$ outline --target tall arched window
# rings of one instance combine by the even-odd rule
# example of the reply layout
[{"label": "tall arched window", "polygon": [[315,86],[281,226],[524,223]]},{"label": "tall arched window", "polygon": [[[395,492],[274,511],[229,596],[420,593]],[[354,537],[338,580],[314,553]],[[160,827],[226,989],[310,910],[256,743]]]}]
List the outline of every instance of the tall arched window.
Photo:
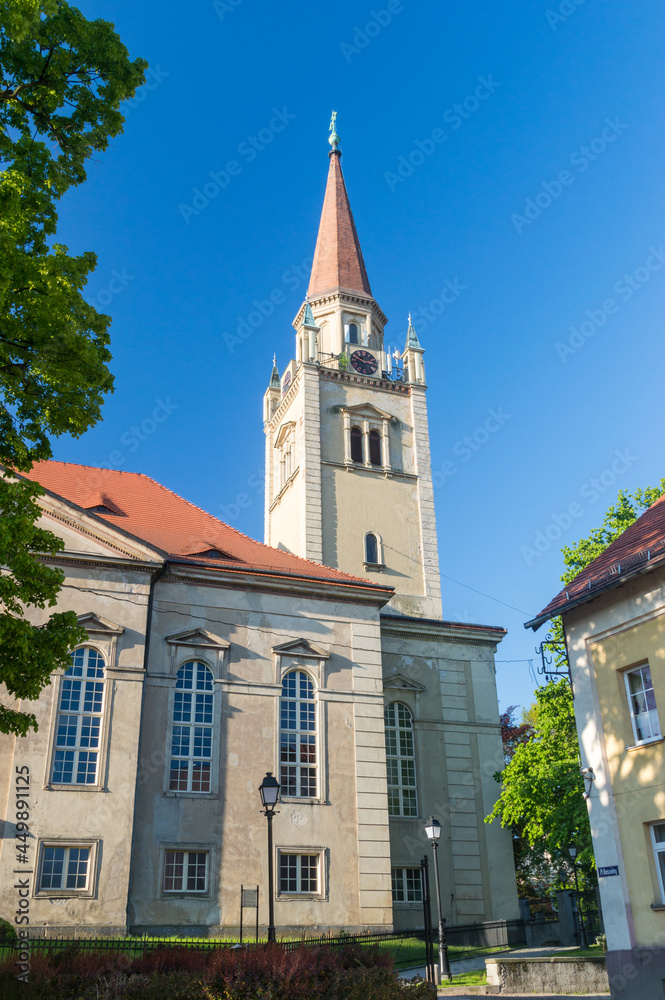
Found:
[{"label": "tall arched window", "polygon": [[386,705],[384,715],[387,765],[388,803],[389,816],[417,816],[416,776],[412,717],[408,708],[403,704],[396,702]]},{"label": "tall arched window", "polygon": [[369,431],[369,451],[370,463],[373,465],[380,466],[382,465],[381,444],[381,436],[377,430],[373,429]]},{"label": "tall arched window", "polygon": [[52,774],[52,782],[58,784],[93,784],[97,783],[104,690],[104,661],[100,653],[88,646],[72,651],[72,663],[63,676],[60,693]]},{"label": "tall arched window", "polygon": [[358,326],[354,323],[350,323],[348,327],[349,344],[359,344],[358,333]]},{"label": "tall arched window", "polygon": [[316,708],[313,683],[303,670],[293,669],[283,677],[280,705],[280,779],[282,795],[298,797],[315,797],[317,793],[316,726]]},{"label": "tall arched window", "polygon": [[374,533],[368,532],[365,537],[365,562],[370,563],[377,564],[380,562],[379,557],[379,546],[377,537]]},{"label": "tall arched window", "polygon": [[364,462],[363,451],[363,434],[361,428],[357,426],[352,427],[350,432],[351,446],[351,461],[356,462]]},{"label": "tall arched window", "polygon": [[182,665],[178,671],[173,706],[173,723],[171,743],[169,789],[173,791],[210,792],[213,731],[213,677],[208,667],[203,662],[191,661]]}]

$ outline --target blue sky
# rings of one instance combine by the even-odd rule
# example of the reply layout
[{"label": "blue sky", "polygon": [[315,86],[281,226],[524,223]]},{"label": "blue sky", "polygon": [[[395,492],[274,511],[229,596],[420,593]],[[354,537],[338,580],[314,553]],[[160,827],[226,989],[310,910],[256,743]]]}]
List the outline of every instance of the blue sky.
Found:
[{"label": "blue sky", "polygon": [[388,318],[387,341],[402,346],[410,309],[425,352],[445,618],[505,625],[510,632],[499,648],[497,674],[501,706],[530,703],[534,686],[527,664],[543,634],[522,629],[559,589],[561,550],[596,526],[618,491],[654,483],[665,474],[661,442],[665,222],[663,218],[663,9],[656,1],[538,0],[434,5],[412,0],[324,4],[241,0],[181,4],[143,0],[141,4],[93,2],[79,4],[86,17],[112,20],[131,54],[149,60],[148,83],[128,108],[125,132],[90,165],[86,184],[66,196],[60,207],[59,239],[73,252],[95,250],[99,264],[88,285],[89,299],[111,315],[116,390],[104,406],[104,421],[80,439],[54,442],[57,459],[143,472],[254,537],[263,538],[261,402],[275,352],[281,370],[294,353],[292,322],[304,295],[326,180],[329,112],[337,108],[345,176],[373,291]]}]

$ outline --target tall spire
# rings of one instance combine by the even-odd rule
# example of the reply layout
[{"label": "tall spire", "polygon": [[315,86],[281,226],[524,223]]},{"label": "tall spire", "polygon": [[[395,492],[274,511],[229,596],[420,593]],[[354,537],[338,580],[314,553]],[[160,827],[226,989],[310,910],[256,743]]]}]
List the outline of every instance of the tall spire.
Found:
[{"label": "tall spire", "polygon": [[314,297],[324,292],[339,288],[371,296],[371,290],[365,267],[341,168],[341,152],[338,146],[340,141],[336,131],[336,112],[333,112],[330,128],[330,166],[309,286],[309,296]]}]

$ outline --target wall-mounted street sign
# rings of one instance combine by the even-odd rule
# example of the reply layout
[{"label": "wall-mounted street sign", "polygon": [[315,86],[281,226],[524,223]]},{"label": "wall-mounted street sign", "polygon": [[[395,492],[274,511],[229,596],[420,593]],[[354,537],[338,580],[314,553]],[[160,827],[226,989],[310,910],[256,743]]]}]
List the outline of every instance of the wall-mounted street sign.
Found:
[{"label": "wall-mounted street sign", "polygon": [[616,864],[611,866],[599,867],[598,870],[598,877],[619,876],[619,868]]}]

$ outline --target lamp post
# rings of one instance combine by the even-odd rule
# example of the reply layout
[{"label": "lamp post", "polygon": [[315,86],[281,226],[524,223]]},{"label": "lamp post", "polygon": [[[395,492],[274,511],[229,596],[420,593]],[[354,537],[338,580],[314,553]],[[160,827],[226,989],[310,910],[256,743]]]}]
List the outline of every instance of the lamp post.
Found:
[{"label": "lamp post", "polygon": [[438,842],[440,838],[442,828],[440,823],[431,815],[425,827],[427,836],[433,847],[435,882],[437,899],[438,917],[440,979],[452,979],[448,955],[448,949],[445,932],[445,921],[442,915],[440,884],[438,862]]},{"label": "lamp post", "polygon": [[280,785],[271,772],[267,772],[259,788],[261,800],[268,823],[268,891],[269,913],[268,942],[275,942],[276,938],[274,922],[274,877],[272,831],[272,820],[279,797]]},{"label": "lamp post", "polygon": [[584,948],[588,948],[588,944],[585,925],[582,912],[581,903],[578,880],[576,861],[578,850],[576,844],[571,844],[568,848],[568,852],[572,861],[574,873],[576,891],[578,918],[581,934],[581,943]]}]

